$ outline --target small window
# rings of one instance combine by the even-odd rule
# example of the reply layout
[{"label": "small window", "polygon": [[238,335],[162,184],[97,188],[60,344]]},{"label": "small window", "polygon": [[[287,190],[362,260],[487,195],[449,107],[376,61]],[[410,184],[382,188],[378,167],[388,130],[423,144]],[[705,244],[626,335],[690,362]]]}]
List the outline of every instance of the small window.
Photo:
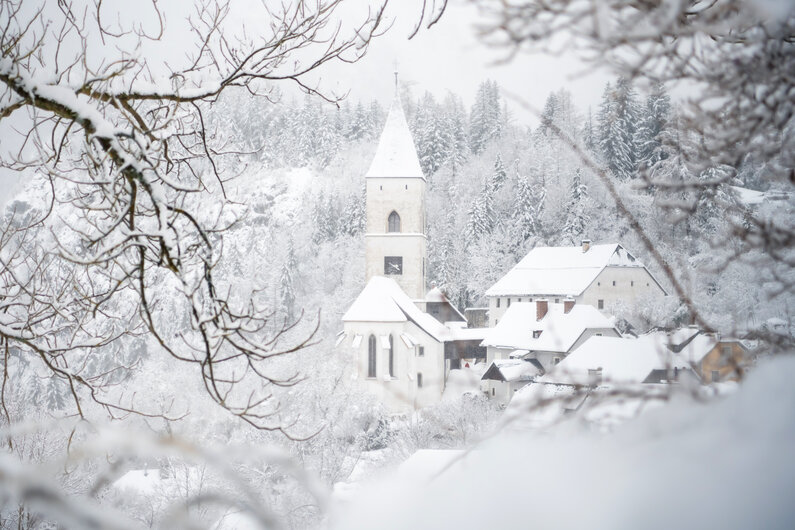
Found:
[{"label": "small window", "polygon": [[422,388],[423,386],[423,378],[422,373],[417,373],[417,386],[418,388]]},{"label": "small window", "polygon": [[495,326],[498,324],[499,320],[497,319],[495,319]]},{"label": "small window", "polygon": [[594,382],[601,382],[602,380],[602,371],[601,367],[596,369],[588,369],[588,375],[590,380]]},{"label": "small window", "polygon": [[597,282],[597,286],[601,286],[601,282]]},{"label": "small window", "polygon": [[420,345],[418,348],[418,356],[423,357],[425,356],[425,352],[424,348],[425,347]]},{"label": "small window", "polygon": [[380,190],[382,191],[383,190],[383,186],[379,186]]},{"label": "small window", "polygon": [[500,306],[500,298],[497,298],[496,301],[496,307],[499,308]]},{"label": "small window", "polygon": [[388,363],[389,375],[394,378],[394,349],[393,338],[391,334],[389,336],[389,342]]},{"label": "small window", "polygon": [[402,263],[402,256],[386,256],[384,259],[384,275],[402,275],[403,270]]},{"label": "small window", "polygon": [[560,303],[560,299],[559,298],[555,298],[557,299],[554,299],[554,303]]},{"label": "small window", "polygon": [[561,359],[558,357],[554,357],[553,360],[553,365],[557,365],[559,364]]},{"label": "small window", "polygon": [[521,303],[522,301],[521,297],[520,299],[519,297],[518,302]]},{"label": "small window", "polygon": [[533,338],[538,338],[541,336],[542,332],[542,330],[534,330],[533,333]]},{"label": "small window", "polygon": [[612,286],[616,286],[616,281],[612,281]]},{"label": "small window", "polygon": [[533,300],[534,299],[530,298],[529,297],[528,302],[532,302]]},{"label": "small window", "polygon": [[647,288],[648,287],[651,285],[647,282],[646,286],[647,284]]},{"label": "small window", "polygon": [[368,342],[368,377],[372,378],[376,377],[376,339],[374,335],[370,335]]},{"label": "small window", "polygon": [[599,299],[598,302],[598,309],[604,309],[604,301],[603,299]]},{"label": "small window", "polygon": [[388,232],[393,233],[397,233],[401,232],[401,221],[399,216],[396,211],[392,211],[388,217]]},{"label": "small window", "polygon": [[731,345],[724,345],[721,347],[722,353],[723,357],[730,357],[732,353],[732,349]]},{"label": "small window", "polygon": [[711,373],[711,381],[714,382],[719,382],[720,380],[720,375],[718,370],[712,370]]},{"label": "small window", "polygon": [[492,396],[495,396],[495,388],[492,388]]},{"label": "small window", "polygon": [[406,186],[405,184],[405,190],[409,189],[408,188],[407,184]]},{"label": "small window", "polygon": [[631,287],[634,286],[634,281],[629,282],[631,283]]},{"label": "small window", "polygon": [[511,303],[511,298],[508,298],[507,301],[507,307],[510,307]]}]

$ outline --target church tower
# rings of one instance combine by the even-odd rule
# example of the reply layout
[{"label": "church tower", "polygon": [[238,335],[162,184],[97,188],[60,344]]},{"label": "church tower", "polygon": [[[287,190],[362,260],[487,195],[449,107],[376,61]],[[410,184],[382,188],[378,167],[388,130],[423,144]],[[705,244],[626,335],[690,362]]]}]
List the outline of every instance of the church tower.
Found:
[{"label": "church tower", "polygon": [[396,91],[372,164],[366,175],[366,282],[374,276],[385,276],[395,280],[409,297],[415,300],[424,300],[426,287],[425,274],[427,252],[427,239],[425,233],[425,204],[426,180],[422,172],[412,137],[408,127],[399,97]]}]

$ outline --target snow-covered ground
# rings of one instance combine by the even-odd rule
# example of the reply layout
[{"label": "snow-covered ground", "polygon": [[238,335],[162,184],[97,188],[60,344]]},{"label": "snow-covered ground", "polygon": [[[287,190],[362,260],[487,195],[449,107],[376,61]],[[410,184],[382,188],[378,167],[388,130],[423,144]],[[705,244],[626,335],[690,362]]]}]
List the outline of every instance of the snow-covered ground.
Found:
[{"label": "snow-covered ground", "polygon": [[795,524],[795,505],[791,502],[795,484],[795,384],[795,357],[787,356],[764,363],[733,394],[708,402],[696,401],[685,395],[677,396],[665,406],[658,407],[609,434],[593,433],[573,422],[550,434],[504,432],[460,457],[467,465],[451,465],[433,477],[396,474],[363,491],[334,522],[334,528],[410,528],[414,529],[549,528],[627,529],[648,528],[792,528]]}]

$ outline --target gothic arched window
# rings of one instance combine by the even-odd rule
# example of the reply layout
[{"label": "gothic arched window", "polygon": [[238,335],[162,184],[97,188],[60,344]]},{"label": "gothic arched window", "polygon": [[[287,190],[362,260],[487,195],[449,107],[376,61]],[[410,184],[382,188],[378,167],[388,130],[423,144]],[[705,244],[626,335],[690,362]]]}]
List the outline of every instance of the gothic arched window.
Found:
[{"label": "gothic arched window", "polygon": [[393,338],[391,334],[389,336],[389,355],[388,359],[389,363],[388,362],[389,373],[390,377],[394,377],[394,349]]},{"label": "gothic arched window", "polygon": [[401,226],[400,217],[396,211],[392,211],[388,218],[388,232],[392,233],[393,232],[401,232]]},{"label": "gothic arched window", "polygon": [[368,377],[372,378],[376,377],[376,340],[375,336],[371,334],[368,340]]}]

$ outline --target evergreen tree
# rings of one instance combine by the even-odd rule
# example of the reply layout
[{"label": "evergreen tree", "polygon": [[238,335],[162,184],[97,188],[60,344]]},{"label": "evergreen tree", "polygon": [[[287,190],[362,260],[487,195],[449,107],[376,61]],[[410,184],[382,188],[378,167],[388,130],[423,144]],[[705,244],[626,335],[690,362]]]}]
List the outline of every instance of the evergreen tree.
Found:
[{"label": "evergreen tree", "polygon": [[592,152],[596,152],[597,148],[597,141],[593,127],[591,107],[589,106],[587,117],[585,122],[583,126],[582,136],[584,144],[587,149]]},{"label": "evergreen tree", "polygon": [[559,111],[559,104],[557,94],[552,91],[547,98],[541,116],[541,122],[537,130],[537,134],[544,136],[548,136],[551,131],[551,126],[555,123],[556,115]]},{"label": "evergreen tree", "polygon": [[413,123],[413,131],[419,159],[423,171],[427,176],[431,176],[441,167],[448,155],[449,148],[448,143],[448,138],[445,134],[440,110],[432,94],[427,91],[421,102],[417,104],[417,109]]},{"label": "evergreen tree", "polygon": [[470,125],[470,148],[473,153],[478,154],[484,150],[488,142],[501,136],[502,129],[502,110],[498,86],[496,82],[487,80],[479,86],[471,112]]},{"label": "evergreen tree", "polygon": [[351,141],[366,139],[372,135],[374,128],[371,119],[371,114],[367,111],[362,103],[358,102],[355,108],[349,127],[346,138]]},{"label": "evergreen tree", "polygon": [[342,217],[340,229],[342,233],[354,236],[364,232],[366,228],[366,189],[364,186],[360,194],[351,194],[348,199]]},{"label": "evergreen tree", "polygon": [[648,97],[641,116],[636,135],[636,140],[638,160],[638,167],[642,170],[650,168],[666,155],[661,148],[660,136],[668,122],[671,108],[670,99],[665,88],[661,83],[657,83]]},{"label": "evergreen tree", "polygon": [[313,242],[317,244],[326,241],[331,241],[335,239],[340,231],[340,226],[341,217],[337,203],[336,197],[332,194],[326,195],[321,192],[316,199],[315,206],[313,210],[312,217],[314,224]]},{"label": "evergreen tree", "polygon": [[562,237],[575,244],[579,242],[587,232],[590,219],[587,213],[586,206],[588,193],[587,187],[582,181],[580,175],[580,170],[578,169],[573,177],[570,189],[570,197],[566,209],[566,218],[562,233]]},{"label": "evergreen tree", "polygon": [[457,174],[460,167],[464,164],[467,159],[469,152],[467,133],[467,116],[460,98],[451,93],[446,97],[443,107],[446,141],[447,147],[446,162],[450,167],[453,175]]},{"label": "evergreen tree", "polygon": [[614,88],[608,83],[605,89],[599,113],[599,145],[606,164],[615,177],[621,180],[626,180],[635,177],[636,160],[635,131],[639,113],[634,90],[629,82],[623,78],[619,78]]},{"label": "evergreen tree", "polygon": [[492,186],[495,191],[500,189],[503,185],[506,179],[507,175],[502,159],[500,154],[498,153],[495,159],[494,167],[494,171],[492,175]]},{"label": "evergreen tree", "polygon": [[526,177],[518,177],[516,199],[514,203],[513,212],[514,225],[517,230],[517,239],[519,244],[523,243],[531,237],[540,235],[541,230],[540,215],[543,209],[545,199],[546,195],[544,189],[537,193],[533,190]]},{"label": "evergreen tree", "polygon": [[295,303],[295,289],[293,277],[294,273],[297,269],[297,265],[292,240],[288,241],[287,255],[281,270],[280,279],[280,305],[284,312],[285,316],[288,321],[292,321],[294,317]]},{"label": "evergreen tree", "polygon": [[493,189],[490,179],[484,179],[482,190],[473,203],[469,211],[469,218],[466,231],[467,241],[473,242],[492,232],[495,223]]}]

